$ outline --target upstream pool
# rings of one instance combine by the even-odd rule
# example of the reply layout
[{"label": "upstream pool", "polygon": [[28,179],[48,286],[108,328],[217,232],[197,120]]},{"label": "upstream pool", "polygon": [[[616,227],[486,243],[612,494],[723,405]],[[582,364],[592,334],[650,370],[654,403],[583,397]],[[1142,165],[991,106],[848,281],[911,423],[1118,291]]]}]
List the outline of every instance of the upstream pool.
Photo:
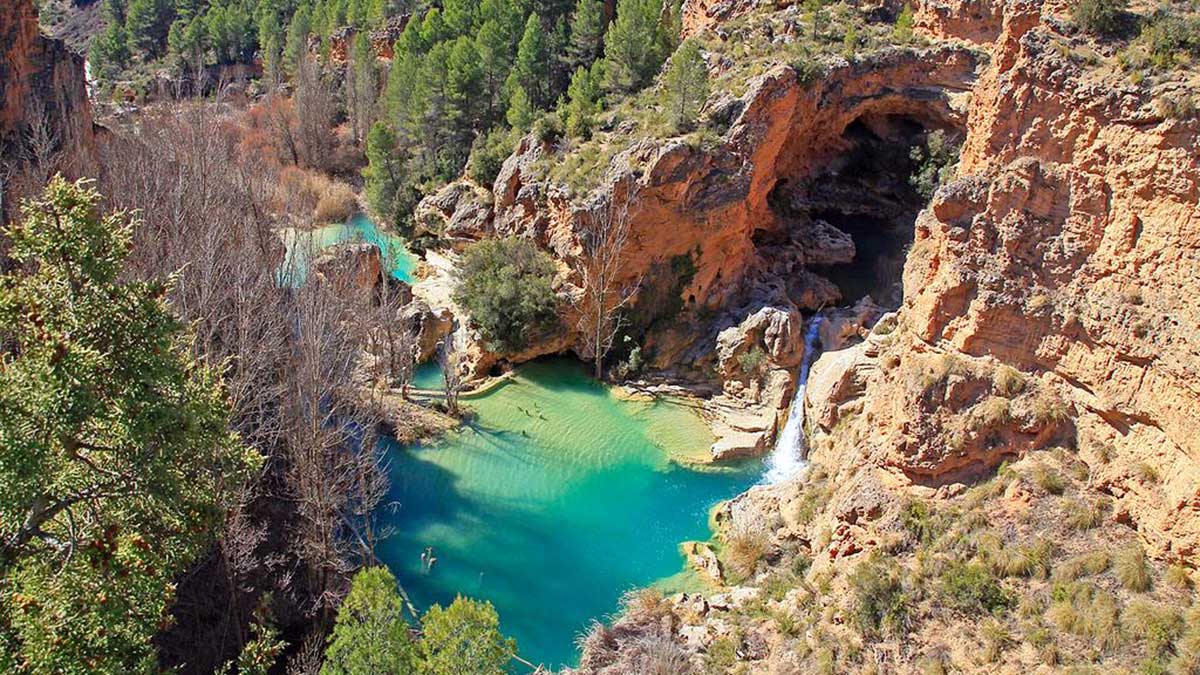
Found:
[{"label": "upstream pool", "polygon": [[[706,424],[686,405],[665,401],[627,401],[589,378],[580,364],[564,358],[523,365],[515,379],[468,403],[477,414],[470,426],[426,447],[391,447],[392,504],[385,519],[396,532],[380,546],[380,554],[419,608],[451,601],[457,593],[492,601],[499,613],[503,630],[517,639],[522,658],[556,668],[576,662],[575,638],[592,620],[615,612],[622,592],[678,575],[685,567],[677,546],[686,539],[708,539],[708,513],[711,507],[749,487],[761,477],[760,461],[736,468],[692,470],[670,460],[670,454],[708,447],[712,440]],[[420,557],[431,546],[438,562],[429,570]],[[424,371],[427,383],[434,384],[435,374]]]},{"label": "upstream pool", "polygon": [[279,271],[281,283],[298,287],[306,279],[310,262],[325,249],[336,244],[351,242],[364,242],[374,244],[380,248],[385,267],[391,270],[392,276],[402,281],[411,282],[418,259],[408,248],[403,238],[378,228],[366,214],[358,213],[344,223],[337,223],[310,230],[286,229],[281,233],[286,249],[285,258]]}]

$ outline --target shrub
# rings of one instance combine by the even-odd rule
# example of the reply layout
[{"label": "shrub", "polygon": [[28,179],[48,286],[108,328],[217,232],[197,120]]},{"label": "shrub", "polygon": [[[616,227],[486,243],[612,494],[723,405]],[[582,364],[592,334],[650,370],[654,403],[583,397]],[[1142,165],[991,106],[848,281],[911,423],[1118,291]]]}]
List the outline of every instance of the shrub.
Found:
[{"label": "shrub", "polygon": [[767,356],[765,352],[761,347],[755,346],[755,347],[738,355],[736,358],[738,364],[743,373],[747,375],[756,375],[761,372],[767,360]]},{"label": "shrub", "polygon": [[512,135],[510,131],[501,128],[497,128],[485,134],[481,134],[473,143],[468,163],[467,172],[470,178],[482,186],[489,187],[493,184],[504,162],[511,153],[513,148]]},{"label": "shrub", "polygon": [[358,211],[357,197],[349,186],[339,183],[330,182],[325,186],[320,195],[314,211],[314,219],[320,223],[333,223],[344,222]]},{"label": "shrub", "polygon": [[935,521],[933,510],[927,502],[910,500],[905,502],[900,508],[900,521],[902,526],[919,542],[927,545],[932,543],[940,533],[940,528]]},{"label": "shrub", "polygon": [[1125,610],[1122,617],[1123,628],[1131,635],[1145,642],[1149,651],[1153,654],[1161,656],[1167,653],[1175,641],[1183,634],[1184,628],[1183,617],[1172,608],[1142,600],[1134,600]]},{"label": "shrub", "polygon": [[555,271],[553,260],[527,239],[510,237],[505,239],[480,241],[468,248],[460,265],[461,281],[454,295],[456,301],[465,308],[492,350],[511,353],[525,348],[534,337],[544,333],[556,325],[556,302],[552,284]]},{"label": "shrub", "polygon": [[984,622],[980,629],[984,642],[984,652],[983,657],[986,662],[993,663],[998,660],[1005,648],[1011,644],[1012,637],[1003,623],[993,618]]},{"label": "shrub", "polygon": [[911,41],[913,37],[914,19],[914,12],[911,5],[905,4],[894,25],[893,34],[893,38],[897,43],[905,44]]},{"label": "shrub", "polygon": [[765,527],[757,523],[745,523],[737,520],[723,535],[722,557],[734,575],[742,581],[752,575],[766,552],[769,544],[769,538]]},{"label": "shrub", "polygon": [[562,137],[564,133],[564,125],[562,120],[557,113],[551,112],[543,115],[533,122],[531,133],[540,141],[544,143],[551,143]]},{"label": "shrub", "polygon": [[1095,528],[1102,522],[1104,514],[1104,501],[1097,500],[1084,502],[1075,501],[1068,503],[1065,507],[1066,522],[1069,527],[1076,530],[1089,530]]},{"label": "shrub", "polygon": [[939,591],[946,604],[965,613],[991,612],[1009,607],[1013,602],[1011,595],[1003,589],[996,578],[988,568],[981,564],[956,561],[946,567],[939,577],[940,585]]},{"label": "shrub", "polygon": [[993,386],[996,393],[1007,398],[1012,398],[1021,392],[1025,386],[1025,377],[1021,372],[1010,366],[1002,365],[995,372],[993,376]]},{"label": "shrub", "polygon": [[1037,463],[1032,467],[1031,474],[1032,479],[1039,488],[1048,493],[1054,495],[1060,495],[1065,491],[1066,483],[1062,476],[1054,469],[1041,463]]},{"label": "shrub", "polygon": [[1169,566],[1166,571],[1165,578],[1168,584],[1180,590],[1188,590],[1194,585],[1190,574],[1186,567],[1177,563]]},{"label": "shrub", "polygon": [[1194,55],[1200,53],[1200,19],[1184,17],[1170,12],[1159,12],[1144,25],[1138,40],[1145,44],[1150,53],[1150,59],[1157,68],[1170,68],[1175,65],[1181,53],[1188,53]]},{"label": "shrub", "polygon": [[1072,19],[1080,28],[1090,33],[1098,35],[1108,35],[1116,32],[1120,25],[1120,17],[1127,7],[1127,0],[1077,0],[1072,9]]},{"label": "shrub", "polygon": [[1065,584],[1056,584],[1051,592],[1052,602],[1046,616],[1059,630],[1092,639],[1093,644],[1103,649],[1116,646],[1120,640],[1117,605],[1112,595],[1089,584],[1077,582]]},{"label": "shrub", "polygon": [[903,573],[898,564],[892,559],[874,552],[854,570],[849,580],[854,603],[852,618],[860,630],[866,634],[884,633],[890,635],[901,635],[908,627],[909,606],[911,602],[910,593],[905,587]]},{"label": "shrub", "polygon": [[1064,581],[1073,581],[1085,576],[1100,574],[1107,570],[1110,564],[1109,555],[1103,551],[1095,551],[1073,557],[1058,565],[1054,575],[1056,579]]},{"label": "shrub", "polygon": [[1138,544],[1133,544],[1117,554],[1114,560],[1114,571],[1118,580],[1125,589],[1137,592],[1143,592],[1150,589],[1152,583],[1149,565],[1143,548]]},{"label": "shrub", "polygon": [[958,162],[959,146],[940,129],[929,132],[924,146],[915,146],[910,151],[910,157],[917,166],[916,170],[910,178],[910,183],[926,201],[930,200],[937,188],[946,182],[952,177]]}]

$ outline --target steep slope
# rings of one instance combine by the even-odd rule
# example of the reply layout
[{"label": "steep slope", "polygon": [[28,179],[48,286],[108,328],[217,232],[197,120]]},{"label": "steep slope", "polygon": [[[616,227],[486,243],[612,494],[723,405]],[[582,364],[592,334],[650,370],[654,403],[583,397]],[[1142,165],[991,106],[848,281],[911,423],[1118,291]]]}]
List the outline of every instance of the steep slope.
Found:
[{"label": "steep slope", "polygon": [[5,182],[19,182],[19,175],[33,164],[46,164],[45,158],[53,156],[52,167],[38,167],[39,171],[54,169],[78,176],[93,168],[95,142],[82,58],[68,50],[64,44],[42,34],[33,0],[9,0],[0,7],[0,154],[9,174]]}]

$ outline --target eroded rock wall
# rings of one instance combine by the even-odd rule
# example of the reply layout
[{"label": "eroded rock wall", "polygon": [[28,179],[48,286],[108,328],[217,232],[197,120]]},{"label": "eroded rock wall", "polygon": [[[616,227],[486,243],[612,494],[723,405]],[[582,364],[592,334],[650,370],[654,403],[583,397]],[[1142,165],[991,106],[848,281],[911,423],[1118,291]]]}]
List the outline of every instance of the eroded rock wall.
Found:
[{"label": "eroded rock wall", "polygon": [[40,30],[34,0],[7,0],[0,4],[0,155],[10,174],[21,171],[21,165],[30,161],[34,143],[49,142],[57,156],[55,168],[75,176],[84,174],[94,168],[94,132],[84,73],[83,59],[69,50],[63,42],[46,37]]}]

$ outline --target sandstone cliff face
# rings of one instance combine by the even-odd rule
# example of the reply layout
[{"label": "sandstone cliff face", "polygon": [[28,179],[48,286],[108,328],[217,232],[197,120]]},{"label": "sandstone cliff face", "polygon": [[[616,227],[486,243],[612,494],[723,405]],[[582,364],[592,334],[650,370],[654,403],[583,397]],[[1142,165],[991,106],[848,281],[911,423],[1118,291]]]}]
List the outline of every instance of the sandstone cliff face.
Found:
[{"label": "sandstone cliff face", "polygon": [[[925,392],[904,379],[929,370],[922,359],[944,359],[970,369],[1012,366],[1040,383],[1042,417],[1066,416],[1074,428],[1070,439],[1091,466],[1097,489],[1116,498],[1118,517],[1133,526],[1168,560],[1194,560],[1200,546],[1200,443],[1193,414],[1200,409],[1198,314],[1188,299],[1200,292],[1200,123],[1165,118],[1155,112],[1153,93],[1111,73],[1097,72],[1062,56],[1052,14],[1034,3],[1011,3],[1000,20],[985,11],[976,24],[955,19],[951,37],[993,38],[992,64],[976,86],[957,180],[942,188],[920,218],[905,272],[905,299],[891,349],[863,345],[850,354],[830,354],[814,370],[817,385],[808,391],[808,403],[819,421],[817,459],[840,462],[832,429],[846,412],[864,413],[861,423],[872,425],[871,444],[909,479],[941,486],[954,482],[966,466],[980,473],[1025,450],[1054,444],[1032,420],[1008,419],[1004,437],[981,431],[958,433],[950,420],[968,417],[981,398],[939,399],[942,420],[904,392]],[[945,19],[928,19],[922,25],[939,32]],[[943,16],[926,6],[923,16]]]},{"label": "sandstone cliff face", "polygon": [[601,186],[581,200],[545,177],[544,164],[562,160],[546,145],[529,136],[503,165],[489,200],[477,187],[458,182],[426,200],[418,211],[418,222],[450,239],[516,235],[534,238],[567,265],[566,285],[576,284],[581,252],[580,237],[588,223],[613,208],[628,204],[631,233],[619,284],[640,286],[638,311],[654,316],[660,305],[678,302],[687,320],[660,321],[649,329],[643,351],[657,368],[685,364],[716,368],[716,335],[765,307],[812,310],[840,299],[839,289],[809,267],[847,262],[854,254],[854,244],[844,232],[818,218],[793,216],[778,203],[809,205],[817,200],[818,177],[839,157],[858,147],[852,129],[864,128],[884,138],[894,134],[899,120],[927,129],[962,127],[966,123],[963,93],[972,85],[978,63],[970,51],[951,46],[917,51],[890,51],[859,61],[832,60],[827,77],[812,84],[802,82],[793,67],[777,66],[756,80],[742,99],[722,102],[732,121],[717,147],[702,148],[679,140],[637,142],[614,158]]},{"label": "sandstone cliff face", "polygon": [[18,173],[31,158],[32,146],[46,140],[52,152],[57,153],[56,168],[74,176],[82,175],[94,167],[94,138],[92,118],[87,96],[82,58],[68,50],[62,42],[48,38],[41,33],[33,0],[9,0],[0,5],[0,156],[13,173]]}]

